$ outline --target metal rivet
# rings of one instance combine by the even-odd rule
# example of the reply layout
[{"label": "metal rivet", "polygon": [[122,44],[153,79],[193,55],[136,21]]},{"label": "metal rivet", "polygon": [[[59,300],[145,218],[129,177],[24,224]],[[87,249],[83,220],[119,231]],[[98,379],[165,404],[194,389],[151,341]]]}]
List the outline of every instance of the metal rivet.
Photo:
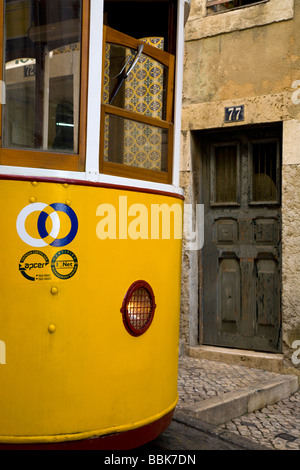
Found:
[{"label": "metal rivet", "polygon": [[54,324],[50,324],[48,327],[48,329],[49,333],[53,334],[55,332],[56,328]]},{"label": "metal rivet", "polygon": [[56,287],[52,287],[51,289],[51,293],[54,295],[56,295],[58,292],[58,288]]},{"label": "metal rivet", "polygon": [[71,205],[71,201],[69,200],[67,200],[65,201],[66,205],[70,206]]},{"label": "metal rivet", "polygon": [[34,197],[30,197],[29,199],[30,203],[32,203],[36,202],[36,198]]},{"label": "metal rivet", "polygon": [[63,187],[66,188],[70,187],[69,186],[69,184],[67,183],[63,183]]},{"label": "metal rivet", "polygon": [[37,186],[38,182],[37,184],[37,181],[33,181],[30,183],[34,186]]}]

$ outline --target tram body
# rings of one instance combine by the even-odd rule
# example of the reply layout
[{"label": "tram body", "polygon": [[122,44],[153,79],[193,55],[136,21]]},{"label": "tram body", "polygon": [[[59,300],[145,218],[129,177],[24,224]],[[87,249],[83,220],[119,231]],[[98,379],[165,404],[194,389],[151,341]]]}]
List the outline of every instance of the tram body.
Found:
[{"label": "tram body", "polygon": [[[167,32],[173,19],[173,36],[163,37],[172,53],[160,51],[147,40],[141,40],[115,28],[129,4],[125,2],[77,1],[61,0],[54,3],[62,6],[61,23],[52,18],[46,2],[27,1],[19,2],[2,1],[2,82],[4,86],[1,109],[2,129],[2,145],[0,149],[1,279],[0,317],[0,449],[128,449],[140,446],[159,435],[170,423],[177,401],[177,374],[183,198],[178,185],[178,167],[181,79],[184,7],[180,1],[137,2],[145,15],[148,7],[163,8]],[[152,91],[159,90],[162,114],[145,114],[143,100],[136,114],[125,102],[132,93],[125,73],[133,73],[143,54],[149,69],[138,66],[134,79],[140,89],[146,79]],[[159,82],[148,73],[153,69],[164,78]],[[119,7],[120,11],[111,28],[109,19]],[[133,137],[137,137],[134,154],[129,154]],[[137,103],[143,90],[133,89]],[[74,32],[80,22],[78,38]],[[159,32],[154,29],[155,42]]]}]

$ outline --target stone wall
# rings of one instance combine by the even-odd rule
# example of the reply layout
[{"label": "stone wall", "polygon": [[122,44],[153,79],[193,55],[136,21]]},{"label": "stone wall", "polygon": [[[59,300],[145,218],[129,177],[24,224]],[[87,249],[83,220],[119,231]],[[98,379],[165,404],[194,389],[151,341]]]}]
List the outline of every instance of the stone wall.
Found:
[{"label": "stone wall", "polygon": [[[298,373],[300,368],[291,360],[296,349],[291,347],[294,341],[300,340],[300,0],[271,0],[258,5],[205,17],[205,0],[192,0],[192,7],[186,30],[183,94],[181,172],[181,184],[185,191],[186,203],[198,203],[199,159],[195,137],[200,129],[225,128],[229,125],[224,122],[224,107],[245,104],[245,120],[236,126],[266,123],[283,122],[282,188],[282,328],[284,363]],[[181,340],[186,348],[201,343],[198,332],[200,291],[198,285],[200,251],[196,252],[185,250],[183,254]]]},{"label": "stone wall", "polygon": [[[295,364],[293,364],[293,353],[300,349],[300,144],[300,121],[291,120],[284,123],[284,127],[283,134],[285,138],[283,145],[282,189],[282,296],[282,328],[284,363],[285,367],[295,368]],[[297,371],[300,374],[300,367],[298,364]],[[300,357],[300,353],[296,359],[297,361]],[[299,341],[299,344],[293,343]]]}]

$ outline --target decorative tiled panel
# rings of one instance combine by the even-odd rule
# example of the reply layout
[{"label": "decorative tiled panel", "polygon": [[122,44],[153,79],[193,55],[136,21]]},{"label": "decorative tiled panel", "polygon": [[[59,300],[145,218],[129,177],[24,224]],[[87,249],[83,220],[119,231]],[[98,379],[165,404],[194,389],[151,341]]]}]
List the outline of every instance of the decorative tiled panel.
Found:
[{"label": "decorative tiled panel", "polygon": [[[125,109],[135,112],[141,113],[148,116],[162,118],[163,94],[163,68],[158,62],[143,54],[142,54],[135,67],[130,74],[126,81],[125,88]],[[143,38],[142,41],[163,50],[164,44],[164,38]]]},{"label": "decorative tiled panel", "polygon": [[55,55],[67,53],[76,51],[80,51],[80,43],[76,42],[78,43],[75,43],[59,47],[60,48],[57,48],[52,51],[53,55]]},{"label": "decorative tiled panel", "polygon": [[[104,70],[103,77],[103,103],[108,104],[109,102],[109,85],[110,81],[109,77],[110,67],[110,45],[106,43],[105,56]],[[107,116],[105,117],[104,140],[104,161],[109,161],[108,154],[109,132],[109,117]]]},{"label": "decorative tiled panel", "polygon": [[[166,78],[164,66],[155,60],[141,53],[140,58],[127,78],[125,82],[124,101],[124,109],[151,117],[163,119],[163,101],[163,85]],[[162,129],[127,119],[124,122],[124,127],[123,164],[154,170],[161,170],[162,162],[162,138],[163,134]],[[103,102],[108,104],[110,89],[110,45],[107,43],[106,48],[104,77],[103,90]],[[109,117],[106,117],[105,122],[104,153],[104,161],[110,161],[109,150]],[[164,49],[164,38],[154,38],[143,38],[142,41],[153,46]],[[127,56],[124,62],[130,64],[134,59],[137,51],[127,50]]]},{"label": "decorative tiled panel", "polygon": [[[142,54],[138,62],[126,81],[125,88],[125,109],[152,117],[162,118],[163,108],[163,88],[164,72],[163,67],[156,61]],[[124,148],[124,163],[130,165],[150,169],[161,170],[162,140],[161,130],[151,126],[146,126],[143,124],[128,121],[125,131]],[[153,46],[163,49],[164,45],[164,38],[143,38],[142,41]]]}]

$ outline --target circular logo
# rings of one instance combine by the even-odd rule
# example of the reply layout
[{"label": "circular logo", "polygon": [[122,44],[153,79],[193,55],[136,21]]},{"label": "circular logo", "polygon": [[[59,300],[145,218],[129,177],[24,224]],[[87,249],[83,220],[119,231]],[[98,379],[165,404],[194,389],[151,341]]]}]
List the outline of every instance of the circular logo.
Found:
[{"label": "circular logo", "polygon": [[72,251],[68,250],[62,250],[57,253],[53,256],[51,263],[51,267],[53,274],[57,277],[61,279],[68,279],[74,276],[78,268],[78,261],[76,255]]},{"label": "circular logo", "polygon": [[[76,236],[78,229],[78,220],[74,211],[68,205],[61,203],[54,203],[50,205],[42,203],[32,203],[23,208],[19,214],[17,220],[17,230],[20,237],[25,243],[31,246],[40,248],[49,245],[56,247],[62,247],[68,245]],[[35,238],[29,235],[25,227],[26,220],[29,215],[35,211],[40,212],[37,221],[37,230],[40,238]],[[58,212],[64,213],[69,217],[71,225],[70,232],[65,236],[59,239],[58,237],[60,230],[61,224]],[[46,227],[46,222],[49,217],[53,225],[49,233]],[[45,241],[46,236],[50,238],[50,243]]]},{"label": "circular logo", "polygon": [[49,279],[49,274],[42,273],[49,263],[49,259],[43,252],[36,250],[32,250],[32,251],[25,253],[22,257],[19,263],[19,270],[23,276],[27,279],[31,281]]}]

